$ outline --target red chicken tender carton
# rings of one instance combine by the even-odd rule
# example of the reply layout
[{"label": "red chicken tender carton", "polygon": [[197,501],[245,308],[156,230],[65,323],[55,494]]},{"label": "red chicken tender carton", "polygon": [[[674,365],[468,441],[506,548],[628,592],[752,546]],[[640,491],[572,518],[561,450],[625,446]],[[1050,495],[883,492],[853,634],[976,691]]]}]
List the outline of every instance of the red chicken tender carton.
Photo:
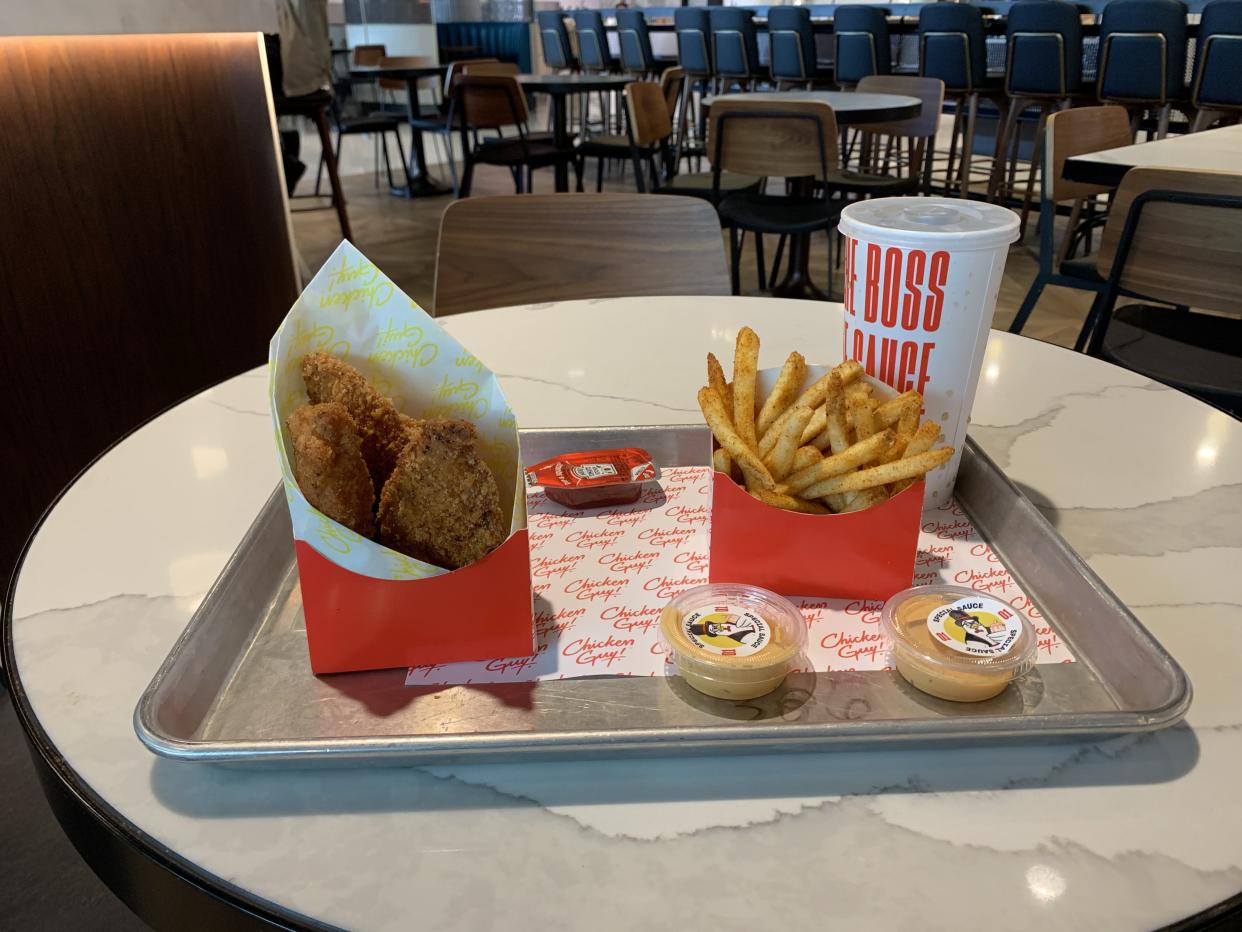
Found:
[{"label": "red chicken tender carton", "polygon": [[[723,473],[713,472],[709,581],[749,583],[786,595],[882,600],[912,585],[924,495],[924,481],[920,481],[873,507],[843,514],[813,515],[783,510],[761,502]],[[756,396],[764,399],[775,385],[780,369],[758,371]],[[829,371],[830,367],[808,366],[804,388]],[[880,387],[884,397],[893,393],[885,387]]]},{"label": "red chicken tender carton", "polygon": [[[519,474],[518,425],[494,375],[348,242],[343,242],[302,292],[271,341],[269,351],[269,398],[283,480],[293,528],[311,668],[318,674],[529,655],[534,647],[525,500]],[[494,475],[510,536],[485,557],[451,571],[397,552],[334,521],[311,506],[294,478],[292,449],[287,422],[290,413],[308,400],[302,373],[303,358],[311,352],[326,353],[351,364],[402,413],[413,418],[448,417],[472,421],[477,431],[476,453]]]}]

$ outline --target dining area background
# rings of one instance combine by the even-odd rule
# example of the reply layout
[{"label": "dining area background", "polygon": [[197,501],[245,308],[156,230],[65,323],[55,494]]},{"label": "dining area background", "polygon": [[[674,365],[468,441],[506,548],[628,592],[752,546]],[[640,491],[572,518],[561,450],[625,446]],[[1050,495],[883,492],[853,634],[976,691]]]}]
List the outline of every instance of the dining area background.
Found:
[{"label": "dining area background", "polygon": [[[1242,162],[1242,0],[1121,0],[741,6],[280,0],[199,8],[149,0],[0,9],[0,113],[17,131],[0,136],[0,304],[6,359],[1,469],[8,516],[0,535],[6,693],[0,732],[0,778],[8,787],[0,843],[17,868],[0,873],[0,908],[23,926],[166,927],[199,909],[205,929],[237,923],[386,927],[397,901],[371,891],[371,907],[319,895],[301,879],[259,858],[230,878],[220,837],[186,827],[199,820],[274,822],[328,843],[331,812],[357,824],[351,850],[383,885],[387,841],[358,851],[394,813],[450,849],[454,808],[492,843],[486,812],[577,858],[610,857],[633,884],[646,846],[695,859],[705,832],[775,832],[773,843],[812,858],[822,831],[877,859],[908,829],[923,860],[977,843],[986,858],[1014,857],[1022,928],[1059,903],[1064,924],[1225,928],[1241,914],[1242,856],[1225,825],[1185,813],[1186,788],[1215,794],[1238,760],[1232,647],[1211,656],[1174,616],[1194,608],[1218,642],[1230,643],[1240,608],[1226,569],[1242,549],[1235,521],[1242,450]],[[1020,222],[999,286],[971,435],[1188,668],[1200,698],[1186,725],[1128,743],[1015,753],[1010,767],[969,759],[986,774],[978,785],[950,773],[953,752],[832,752],[847,772],[825,781],[810,756],[791,758],[784,786],[752,759],[705,800],[728,811],[719,821],[695,819],[691,785],[712,767],[626,761],[615,775],[587,765],[615,819],[563,785],[554,764],[492,775],[471,767],[418,771],[416,792],[373,774],[352,788],[330,777],[295,776],[283,804],[275,782],[252,784],[262,804],[249,808],[236,776],[208,775],[199,787],[220,811],[177,787],[172,763],[151,764],[116,710],[130,707],[271,488],[266,421],[253,425],[266,343],[300,290],[346,240],[501,376],[516,411],[546,415],[549,426],[680,423],[695,417],[692,381],[678,372],[705,338],[729,343],[744,324],[774,328],[773,348],[793,349],[807,333],[825,359],[838,345],[853,269],[838,225],[848,205],[894,196],[1009,209]],[[1143,798],[1164,838],[1122,826],[1077,830],[1107,787]],[[452,881],[431,870],[417,884],[441,927],[486,925],[502,907],[451,907]],[[1017,826],[1013,839],[937,829],[978,803]],[[111,684],[88,656],[135,637]],[[914,899],[887,907],[879,926],[926,916]],[[1044,831],[1038,794],[1066,794],[1063,810]],[[625,791],[621,775],[657,775],[650,794]],[[897,827],[845,810],[871,799]],[[650,920],[641,904],[614,905],[629,923]],[[1099,885],[1096,897],[1079,895],[1075,870]],[[576,822],[576,842],[540,819]],[[851,923],[866,924],[863,901],[844,908]],[[616,336],[609,307],[637,328]],[[1167,882],[1135,895],[1163,864]],[[393,813],[365,802],[369,794],[394,799]],[[105,708],[110,724],[80,727]],[[142,619],[134,635],[115,613]]]}]

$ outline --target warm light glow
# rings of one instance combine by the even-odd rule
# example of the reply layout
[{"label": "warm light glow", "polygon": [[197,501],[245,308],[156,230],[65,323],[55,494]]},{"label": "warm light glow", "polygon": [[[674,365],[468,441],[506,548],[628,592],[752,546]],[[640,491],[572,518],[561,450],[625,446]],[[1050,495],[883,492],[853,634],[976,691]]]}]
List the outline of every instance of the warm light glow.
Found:
[{"label": "warm light glow", "polygon": [[999,363],[991,363],[986,366],[984,374],[986,379],[990,383],[996,382],[1000,374],[1000,367]]},{"label": "warm light glow", "polygon": [[1217,457],[1218,451],[1214,446],[1205,444],[1199,447],[1196,452],[1196,456],[1199,463],[1204,466],[1210,466],[1214,464]]},{"label": "warm light glow", "polygon": [[1044,904],[1050,903],[1060,897],[1066,890],[1067,882],[1061,873],[1054,868],[1047,865],[1039,864],[1030,867],[1026,872],[1025,877],[1029,889],[1034,899],[1038,902]]},{"label": "warm light glow", "polygon": [[190,451],[193,468],[197,479],[210,479],[227,470],[229,463],[227,451],[221,447],[211,446],[193,446]]}]

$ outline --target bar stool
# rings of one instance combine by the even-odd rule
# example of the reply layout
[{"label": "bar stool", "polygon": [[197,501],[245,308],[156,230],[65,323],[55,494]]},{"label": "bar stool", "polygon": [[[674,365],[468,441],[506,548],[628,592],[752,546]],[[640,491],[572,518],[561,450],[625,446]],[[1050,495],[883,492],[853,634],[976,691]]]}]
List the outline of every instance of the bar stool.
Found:
[{"label": "bar stool", "polygon": [[833,75],[831,67],[825,68],[818,65],[815,39],[811,24],[810,10],[805,7],[785,6],[772,6],[768,12],[768,30],[770,46],[770,75],[779,91],[785,83],[800,83],[811,89],[816,81],[831,80]]},{"label": "bar stool", "polygon": [[637,9],[617,9],[616,16],[621,65],[624,71],[649,79],[658,78],[666,68],[676,64],[675,59],[657,58],[653,51],[646,19],[642,11]]},{"label": "bar stool", "polygon": [[1184,96],[1187,6],[1179,0],[1112,0],[1104,9],[1100,30],[1099,68],[1097,94],[1101,101],[1122,104],[1130,112],[1133,126],[1137,133],[1142,114],[1149,108],[1158,108],[1157,138],[1164,138],[1167,132],[1172,103]]},{"label": "bar stool", "polygon": [[[683,154],[691,154],[701,158],[703,151],[703,122],[701,112],[695,115],[695,85],[700,86],[704,93],[715,76],[711,44],[711,24],[707,7],[687,7],[674,10],[674,24],[678,47],[678,62],[684,73],[686,79],[683,83],[678,118],[674,162],[679,165]],[[693,142],[688,139],[693,132]]]},{"label": "bar stool", "polygon": [[959,193],[962,198],[968,196],[979,97],[986,81],[986,51],[982,12],[975,6],[951,3],[933,3],[921,8],[919,16],[920,59],[919,70],[920,76],[940,78],[945,83],[946,97],[954,102],[954,119],[945,178],[945,189],[948,194],[952,188],[957,146],[960,138],[962,148],[960,168]]},{"label": "bar stool", "polygon": [[1196,112],[1190,128],[1192,132],[1208,128],[1215,122],[1232,114],[1235,120],[1242,109],[1242,0],[1214,0],[1204,7],[1201,15],[1191,99]]},{"label": "bar stool", "polygon": [[710,11],[712,50],[717,80],[722,91],[726,91],[735,83],[741,86],[743,90],[753,90],[755,82],[761,75],[757,35],[753,10],[737,7],[714,7]]},{"label": "bar stool", "polygon": [[891,73],[891,46],[885,10],[877,7],[861,5],[837,6],[834,16],[834,62],[836,81],[839,86],[846,89],[853,88],[862,78],[872,75],[886,75]]},{"label": "bar stool", "polygon": [[1021,138],[1018,128],[1021,115],[1031,107],[1038,107],[1038,121],[1021,214],[1020,238],[1025,234],[1046,122],[1049,113],[1069,106],[1071,96],[1080,92],[1082,65],[1082,34],[1079,10],[1074,4],[1060,0],[1022,0],[1011,7],[1008,15],[1005,93],[1009,99],[1009,107],[998,131],[996,150],[988,191],[988,200],[997,200],[1014,192],[1017,161]]},{"label": "bar stool", "polygon": [[[601,14],[598,10],[580,10],[572,13],[578,40],[579,62],[583,73],[621,73],[620,64],[611,52]],[[604,132],[621,131],[619,126],[612,126],[612,95],[601,91],[599,97]],[[621,107],[618,96],[617,114],[619,118]]]},{"label": "bar stool", "polygon": [[560,70],[579,71],[579,64],[573,53],[563,15],[559,10],[536,12],[545,64],[552,70]]}]

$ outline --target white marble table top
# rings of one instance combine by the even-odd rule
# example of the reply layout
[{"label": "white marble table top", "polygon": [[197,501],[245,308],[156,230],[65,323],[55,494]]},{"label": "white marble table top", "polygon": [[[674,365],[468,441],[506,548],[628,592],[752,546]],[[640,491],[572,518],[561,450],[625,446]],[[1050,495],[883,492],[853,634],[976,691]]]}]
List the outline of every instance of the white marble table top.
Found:
[{"label": "white marble table top", "polygon": [[1242,162],[1239,158],[1239,150],[1242,146],[1242,125],[1233,125],[1105,150],[1072,157],[1066,162],[1091,162],[1128,169],[1138,167],[1160,167],[1193,170],[1208,170],[1238,172]]},{"label": "white marble table top", "polygon": [[[1187,397],[1121,369],[1019,336],[991,334],[971,432],[1190,673],[1197,695],[1185,724],[1155,734],[1091,744],[649,761],[326,771],[243,771],[155,759],[135,738],[130,719],[137,699],[278,479],[262,370],[247,373],[183,403],[119,444],[78,481],[47,519],[28,552],[15,592],[13,639],[16,668],[36,717],[71,768],[134,829],[219,881],[297,916],[354,929],[665,929],[881,928],[956,929],[971,919],[1004,929],[1148,929],[1190,915],[1242,890],[1242,587],[1242,425]],[[754,298],[650,299],[567,303],[461,315],[443,323],[499,373],[523,427],[694,421],[705,351],[728,356],[738,327],[749,322],[763,337],[761,366],[775,365],[793,348],[825,362],[839,355],[840,307]]]}]

